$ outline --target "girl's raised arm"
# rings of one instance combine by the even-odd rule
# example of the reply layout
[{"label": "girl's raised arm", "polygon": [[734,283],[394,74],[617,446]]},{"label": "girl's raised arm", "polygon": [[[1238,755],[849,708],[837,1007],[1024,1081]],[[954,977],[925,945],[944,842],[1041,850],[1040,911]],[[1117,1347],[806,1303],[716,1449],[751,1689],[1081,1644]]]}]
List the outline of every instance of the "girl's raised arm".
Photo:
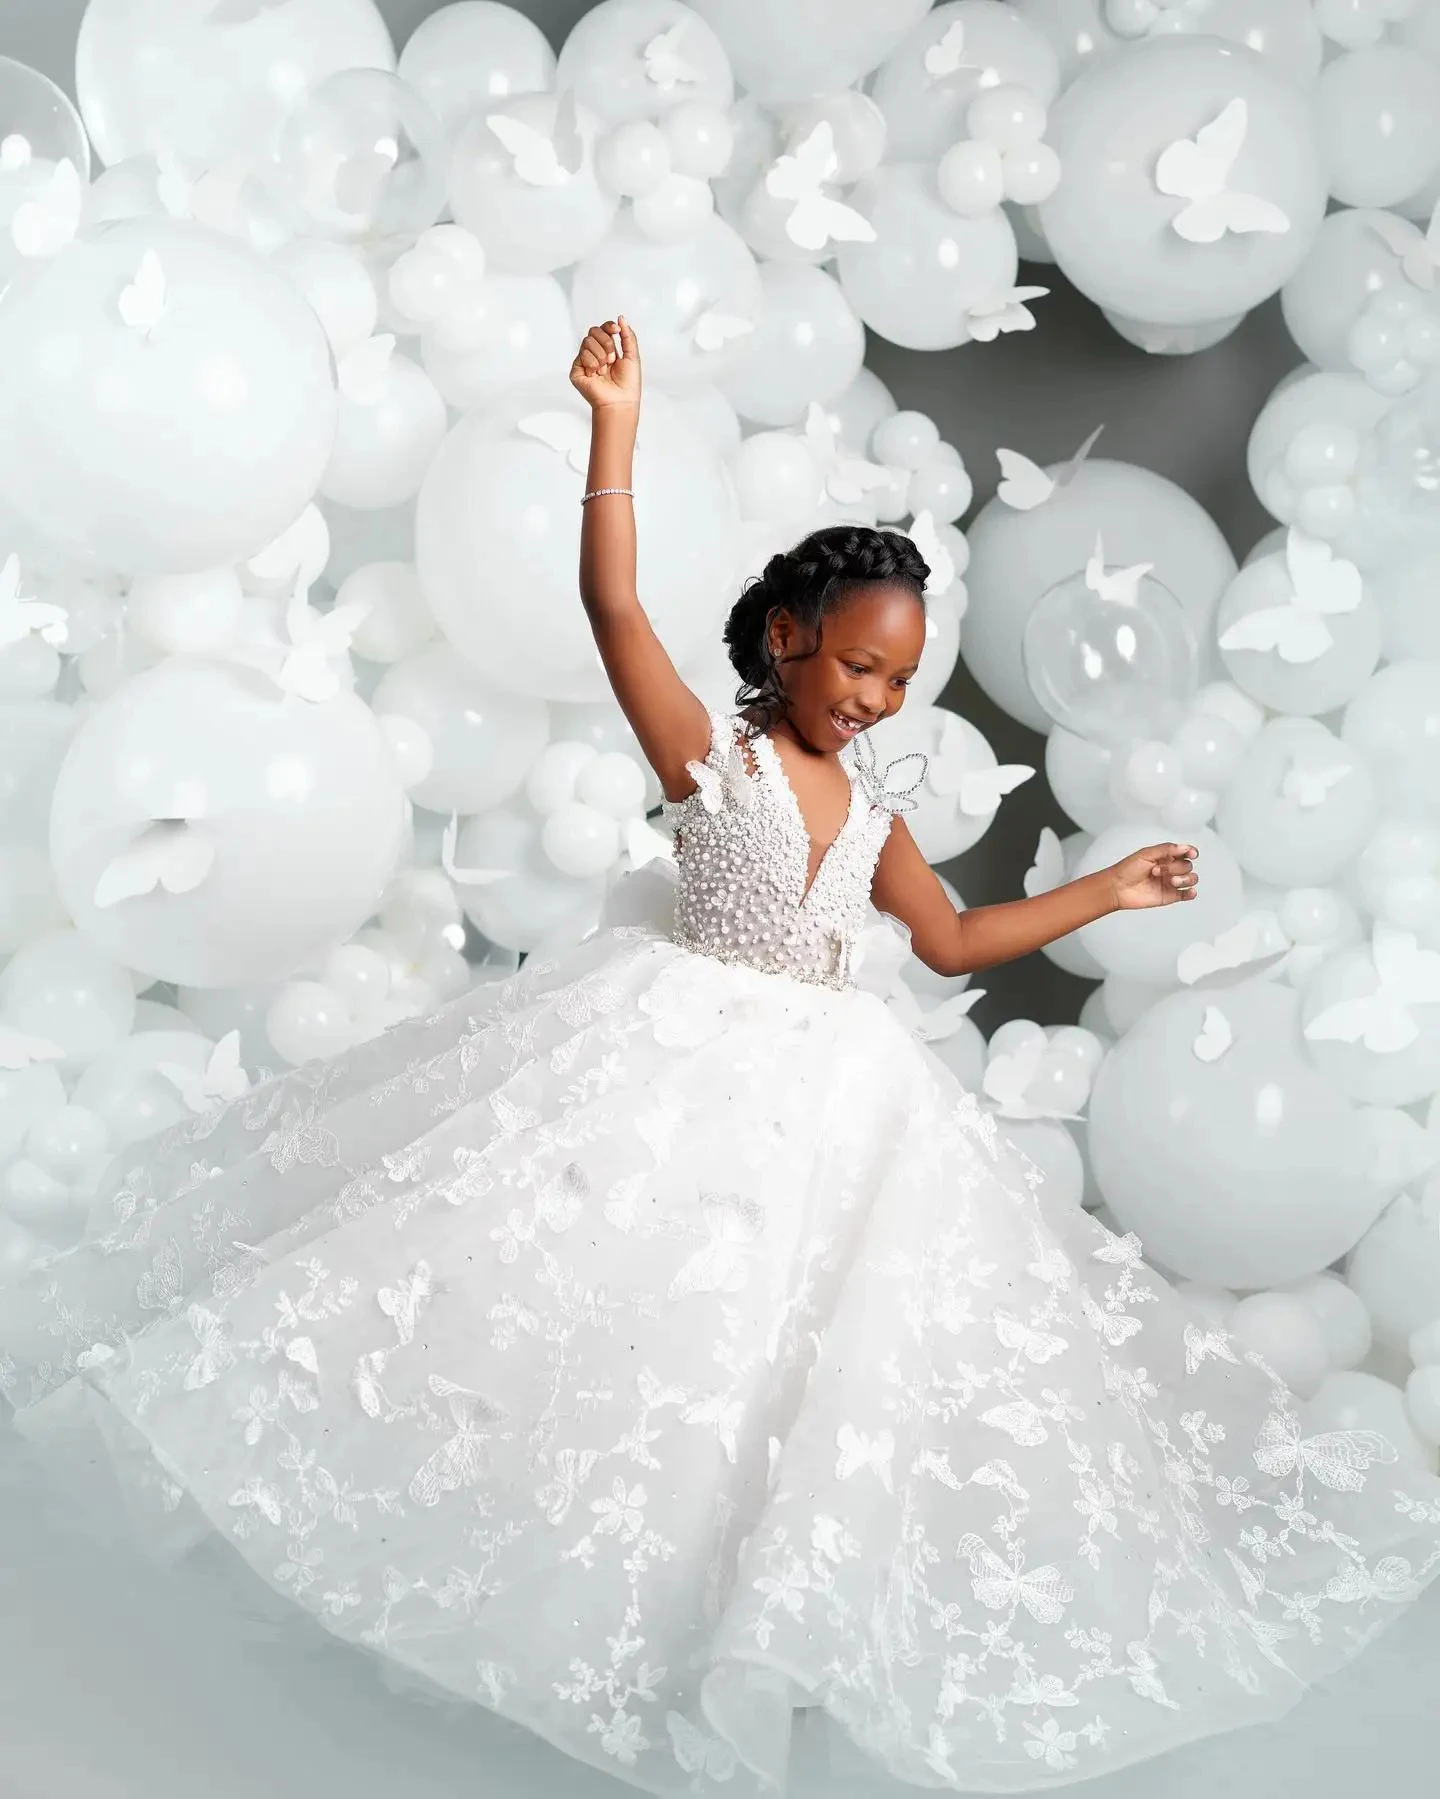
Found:
[{"label": "girl's raised arm", "polygon": [[570,380],[592,408],[592,437],[581,531],[579,577],[580,593],[611,687],[666,795],[676,801],[695,789],[685,764],[706,757],[711,727],[704,704],[683,682],[639,601],[636,580],[636,531],[631,490],[633,454],[641,396],[640,364],[635,335],[623,317],[590,328],[571,367]]}]

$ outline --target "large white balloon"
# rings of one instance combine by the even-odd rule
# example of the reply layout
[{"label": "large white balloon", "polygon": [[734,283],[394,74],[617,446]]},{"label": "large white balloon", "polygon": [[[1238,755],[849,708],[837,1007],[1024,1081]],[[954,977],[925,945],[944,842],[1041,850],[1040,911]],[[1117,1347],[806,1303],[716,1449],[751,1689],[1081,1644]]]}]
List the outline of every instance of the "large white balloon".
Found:
[{"label": "large white balloon", "polygon": [[[1352,1107],[1308,1064],[1299,1042],[1296,995],[1283,987],[1254,982],[1219,994],[1181,993],[1163,999],[1143,1016],[1108,1055],[1097,1076],[1089,1107],[1089,1145],[1097,1181],[1121,1227],[1137,1232],[1148,1255],[1188,1279],[1239,1289],[1256,1289],[1316,1274],[1348,1250],[1373,1221],[1379,1201],[1366,1177],[1368,1140]],[[1232,1040],[1223,1054],[1203,1059],[1195,1053],[1211,1009],[1221,1016]]]},{"label": "large white balloon", "polygon": [[1037,600],[1061,581],[1083,569],[1100,534],[1108,565],[1153,564],[1154,578],[1180,601],[1198,644],[1210,642],[1215,605],[1235,573],[1235,562],[1219,530],[1195,501],[1165,478],[1135,466],[1092,457],[1034,510],[1016,510],[997,496],[984,506],[969,527],[970,562],[965,577],[969,596],[960,654],[982,688],[1006,713],[1039,731],[1049,728],[1047,716],[1029,689],[1022,662],[1023,628]]},{"label": "large white balloon", "polygon": [[[1224,843],[1209,830],[1195,830],[1190,838],[1199,851],[1198,865],[1201,875],[1196,899],[1162,908],[1113,913],[1081,928],[1078,941],[1108,973],[1131,980],[1168,984],[1176,980],[1178,955],[1192,945],[1212,940],[1239,920],[1243,905],[1242,879],[1235,859]],[[1156,827],[1126,823],[1101,830],[1076,865],[1076,879],[1098,872],[1156,841]]]},{"label": "large white balloon", "polygon": [[1346,743],[1370,764],[1384,808],[1402,816],[1440,818],[1440,660],[1395,662],[1377,671],[1347,706],[1341,731]]},{"label": "large white balloon", "polygon": [[[1234,317],[1273,294],[1299,268],[1318,232],[1327,205],[1315,114],[1309,98],[1269,60],[1248,49],[1207,37],[1171,37],[1134,46],[1087,69],[1056,102],[1050,116],[1047,138],[1060,157],[1065,178],[1038,210],[1043,232],[1061,269],[1092,301],[1129,317],[1161,324],[1192,324]],[[1208,204],[1212,213],[1225,203],[1202,198],[1200,181],[1193,199],[1161,191],[1156,166],[1166,149],[1211,125],[1235,100],[1245,103],[1245,136],[1221,184],[1226,192],[1266,201],[1284,217],[1284,229],[1230,231],[1188,209]]]},{"label": "large white balloon", "polygon": [[767,262],[760,266],[761,299],[755,330],[743,338],[735,357],[718,385],[742,417],[759,425],[790,425],[802,418],[812,400],[825,403],[845,392],[860,371],[864,355],[864,328],[838,283],[824,271],[809,266]]},{"label": "large white balloon", "polygon": [[1225,667],[1238,687],[1272,710],[1314,716],[1335,711],[1359,693],[1379,663],[1381,651],[1381,617],[1375,603],[1351,575],[1359,594],[1358,603],[1314,619],[1316,589],[1324,573],[1317,576],[1315,586],[1297,585],[1286,552],[1276,552],[1249,562],[1236,576],[1220,602],[1216,619],[1217,640]]},{"label": "large white balloon", "polygon": [[14,954],[0,974],[0,1023],[25,1036],[59,1047],[71,1069],[83,1067],[127,1036],[135,1016],[135,985],[123,963],[92,940],[71,929],[36,937]]},{"label": "large white balloon", "polygon": [[1406,199],[1434,175],[1440,162],[1440,138],[1435,125],[1440,112],[1440,65],[1418,49],[1376,42],[1332,59],[1321,76],[1317,95],[1325,173],[1332,196],[1348,206],[1389,207]]},{"label": "large white balloon", "polygon": [[84,239],[14,282],[0,307],[0,485],[10,506],[35,529],[72,553],[131,572],[186,572],[240,559],[266,546],[293,522],[313,495],[331,451],[337,413],[330,349],[319,320],[291,280],[244,246],[190,223],[131,220]]},{"label": "large white balloon", "polygon": [[1324,886],[1339,876],[1368,838],[1375,818],[1375,788],[1364,763],[1317,721],[1300,718],[1273,719],[1245,748],[1221,799],[1214,826],[1247,874],[1285,889]]},{"label": "large white balloon", "polygon": [[553,276],[510,276],[491,274],[483,284],[467,322],[474,327],[474,339],[456,347],[443,341],[434,331],[421,338],[424,367],[447,402],[458,411],[468,411],[517,386],[553,375],[556,368],[567,367],[576,347],[566,291]]},{"label": "large white balloon", "polygon": [[421,18],[407,39],[399,59],[398,73],[430,106],[444,130],[452,138],[473,114],[486,106],[519,94],[545,92],[554,86],[556,57],[541,29],[516,8],[490,0],[456,0]]},{"label": "large white balloon", "polygon": [[[73,918],[95,944],[151,977],[199,986],[251,985],[280,979],[330,944],[348,936],[374,912],[396,862],[402,836],[403,802],[394,762],[383,732],[369,708],[349,693],[317,705],[279,690],[250,668],[174,658],[135,678],[89,715],[68,752],[57,784],[51,819],[51,850],[62,895]],[[133,894],[97,904],[97,888],[105,871]],[[177,892],[163,884],[183,869]]]},{"label": "large white balloon", "polygon": [[752,97],[764,103],[801,99],[849,87],[879,64],[930,9],[930,0],[830,0],[694,0],[694,9],[712,27],[728,54],[737,79]]},{"label": "large white balloon", "polygon": [[[575,585],[583,479],[561,444],[551,449],[544,420],[562,416],[583,445],[587,424],[577,397],[548,385],[488,414],[466,419],[452,431],[426,480],[417,512],[417,570],[428,601],[449,640],[493,681],[516,692],[567,700],[600,700],[609,689]],[[673,656],[682,663],[707,634],[719,631],[721,610],[731,588],[736,520],[733,493],[718,458],[660,393],[650,393],[639,431],[634,479],[639,537],[639,590],[652,620]]]},{"label": "large white balloon", "polygon": [[[735,94],[729,60],[717,34],[682,0],[601,0],[578,19],[561,50],[556,79],[560,90],[568,89],[608,127],[665,114],[680,101],[699,101],[726,108]],[[672,34],[670,58],[649,48],[665,34]]]},{"label": "large white balloon", "polygon": [[394,50],[375,0],[287,0],[287,4],[240,7],[229,21],[220,8],[196,6],[192,0],[90,0],[82,16],[76,54],[76,89],[87,130],[103,162],[111,165],[161,146],[198,170],[212,167],[230,157],[264,155],[295,96],[333,72],[356,68],[394,69]]}]

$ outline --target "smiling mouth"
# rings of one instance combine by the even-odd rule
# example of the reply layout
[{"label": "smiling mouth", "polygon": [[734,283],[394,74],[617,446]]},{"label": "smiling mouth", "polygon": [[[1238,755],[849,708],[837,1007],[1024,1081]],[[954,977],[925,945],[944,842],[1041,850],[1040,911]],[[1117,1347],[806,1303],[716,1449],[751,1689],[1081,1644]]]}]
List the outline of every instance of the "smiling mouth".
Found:
[{"label": "smiling mouth", "polygon": [[848,738],[855,736],[869,727],[867,721],[858,720],[832,710],[829,715],[838,733]]}]

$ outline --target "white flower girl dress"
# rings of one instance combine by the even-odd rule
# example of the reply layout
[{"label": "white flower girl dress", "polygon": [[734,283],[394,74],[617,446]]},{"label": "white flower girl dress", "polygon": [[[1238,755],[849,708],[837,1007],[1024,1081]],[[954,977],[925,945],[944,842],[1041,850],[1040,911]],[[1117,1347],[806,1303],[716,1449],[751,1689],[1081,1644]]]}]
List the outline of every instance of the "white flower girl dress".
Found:
[{"label": "white flower girl dress", "polygon": [[481,1703],[643,1791],[746,1796],[784,1790],[796,1715],[894,1783],[938,1790],[1021,1791],[1068,1783],[1284,1709],[1373,1635],[1440,1568],[1440,1483],[1368,1431],[1310,1435],[1282,1383],[1145,1267],[1138,1243],[1053,1200],[974,1099],[853,975],[875,865],[896,803],[867,766],[853,766],[849,818],[808,889],[806,827],[770,741],[739,750],[737,722],[720,717],[696,793],[678,807],[678,874],[669,924],[637,916],[643,874],[621,891],[633,920],[328,1063],[295,1071],[163,1140],[100,1197],[84,1239],[0,1295],[0,1367],[23,1428],[96,1425],[127,1482],[178,1534],[220,1531],[254,1571],[335,1632],[446,1694]]}]

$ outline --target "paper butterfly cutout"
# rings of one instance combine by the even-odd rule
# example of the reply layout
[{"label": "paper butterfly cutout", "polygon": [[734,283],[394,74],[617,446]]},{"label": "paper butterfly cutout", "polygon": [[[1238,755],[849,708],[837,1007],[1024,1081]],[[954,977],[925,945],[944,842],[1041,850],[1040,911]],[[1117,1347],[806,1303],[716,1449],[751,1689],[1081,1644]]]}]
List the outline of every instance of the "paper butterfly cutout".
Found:
[{"label": "paper butterfly cutout", "polygon": [[642,51],[646,78],[663,91],[668,92],[681,84],[695,84],[701,79],[701,72],[684,58],[680,46],[688,21],[682,19],[669,29],[650,39]]},{"label": "paper butterfly cutout", "polygon": [[1367,221],[1371,229],[1400,260],[1403,276],[1414,286],[1426,292],[1435,290],[1440,269],[1440,203],[1436,204],[1424,234],[1409,221],[1388,213],[1377,213]]},{"label": "paper butterfly cutout", "polygon": [[0,1023],[0,1071],[11,1072],[21,1070],[35,1064],[63,1060],[65,1053],[62,1047],[46,1039],[30,1035]]},{"label": "paper butterfly cutout", "polygon": [[911,752],[886,765],[883,771],[879,770],[873,740],[863,733],[852,741],[851,749],[858,782],[870,805],[894,815],[911,812],[918,803],[914,797],[925,780],[929,759],[921,753]]},{"label": "paper butterfly cutout", "polygon": [[156,151],[157,173],[156,188],[157,196],[168,215],[175,218],[188,218],[221,230],[234,230],[243,187],[248,179],[248,166],[243,159],[232,159],[205,170],[192,179],[181,163],[167,149]]},{"label": "paper butterfly cutout", "polygon": [[167,314],[167,290],[163,267],[154,249],[147,249],[143,254],[132,283],[122,289],[117,304],[122,323],[147,341],[152,339]]},{"label": "paper butterfly cutout", "polygon": [[361,406],[373,406],[387,391],[396,338],[392,333],[382,333],[371,337],[355,347],[339,361],[337,369],[337,386],[344,397]]},{"label": "paper butterfly cutout", "polygon": [[754,790],[741,746],[737,743],[731,745],[721,770],[717,771],[704,761],[695,760],[686,763],[686,771],[696,783],[697,795],[704,810],[712,816],[720,812],[727,796],[740,809],[748,808],[752,801]]},{"label": "paper butterfly cutout", "polygon": [[1025,302],[1048,295],[1051,290],[1047,287],[1031,286],[1017,286],[991,296],[965,311],[963,322],[966,334],[972,341],[991,342],[1000,334],[1034,329],[1036,321]]},{"label": "paper butterfly cutout", "polygon": [[1161,193],[1187,202],[1171,220],[1171,228],[1189,243],[1214,243],[1226,233],[1286,233],[1291,221],[1277,205],[1260,197],[1229,191],[1227,182],[1246,135],[1249,115],[1245,100],[1237,97],[1229,102],[1215,119],[1198,130],[1194,139],[1178,139],[1162,150],[1155,169],[1155,185]]},{"label": "paper butterfly cutout", "polygon": [[823,184],[833,176],[840,165],[832,126],[824,119],[788,153],[780,155],[764,177],[765,190],[774,198],[794,202],[785,223],[786,234],[798,247],[817,252],[831,242],[873,242],[877,236],[873,226],[860,213],[823,193]]},{"label": "paper butterfly cutout", "polygon": [[250,1090],[251,1082],[240,1061],[240,1032],[234,1029],[215,1044],[204,1070],[167,1062],[158,1065],[157,1072],[172,1083],[189,1109],[198,1114],[240,1098]]},{"label": "paper butterfly cutout", "polygon": [[1356,565],[1336,556],[1329,544],[1292,529],[1287,533],[1285,558],[1293,596],[1288,603],[1277,607],[1264,607],[1243,616],[1228,627],[1218,640],[1222,649],[1277,653],[1283,662],[1303,665],[1317,660],[1336,644],[1325,616],[1354,611],[1361,603],[1364,587]]},{"label": "paper butterfly cutout", "polygon": [[1193,1054],[1199,1060],[1208,1064],[1219,1060],[1233,1045],[1233,1031],[1227,1016],[1215,1006],[1207,1006],[1204,1011],[1201,1028],[1192,1045]]},{"label": "paper butterfly cutout", "polygon": [[1060,488],[1068,485],[1089,455],[1104,428],[1103,424],[1094,429],[1069,460],[1053,477],[1028,458],[1017,452],[1002,447],[996,450],[1002,477],[997,489],[997,497],[1012,509],[1024,511],[1032,510],[1046,501]]},{"label": "paper butterfly cutout", "polygon": [[1239,984],[1279,962],[1292,946],[1275,913],[1262,908],[1247,914],[1213,940],[1188,944],[1176,958],[1176,976],[1183,985],[1209,988]]},{"label": "paper butterfly cutout", "polygon": [[539,187],[565,185],[578,173],[583,161],[584,147],[580,136],[574,92],[567,89],[559,97],[551,130],[548,135],[535,126],[503,112],[486,116],[486,125],[512,156],[514,176],[528,185]]},{"label": "paper butterfly cutout", "polygon": [[18,253],[24,258],[52,257],[74,240],[82,214],[83,190],[78,170],[73,162],[66,158],[57,163],[45,186],[39,193],[16,208],[10,227],[11,238]]},{"label": "paper butterfly cutout", "polygon": [[323,515],[314,504],[307,506],[294,523],[269,544],[248,559],[245,566],[250,574],[260,581],[299,585],[308,588],[324,569],[330,554],[329,532]]},{"label": "paper butterfly cutout", "polygon": [[1420,948],[1416,936],[1377,922],[1372,941],[1372,955],[1377,977],[1376,987],[1368,996],[1338,1001],[1322,1011],[1303,1028],[1308,1040],[1358,1043],[1376,1054],[1398,1053],[1416,1041],[1420,1030],[1411,1008],[1417,1005],[1440,1004],[1440,952]]},{"label": "paper butterfly cutout", "polygon": [[697,350],[706,353],[722,350],[728,340],[751,333],[756,328],[753,321],[739,316],[727,314],[718,308],[709,308],[700,314],[693,325],[693,340]]},{"label": "paper butterfly cutout", "polygon": [[981,1087],[999,1115],[1015,1119],[1074,1118],[1077,1114],[1060,1113],[1027,1100],[1026,1095],[1038,1074],[1049,1051],[1049,1039],[1038,1025],[1034,1033],[1022,1039],[1013,1051],[992,1055],[987,1063]]},{"label": "paper butterfly cutout", "polygon": [[68,611],[63,607],[25,595],[20,592],[20,566],[18,557],[11,553],[0,570],[0,649],[17,644],[33,633],[53,648],[62,648],[68,639]]},{"label": "paper butterfly cutout", "polygon": [[307,589],[298,586],[286,609],[286,624],[289,646],[276,679],[281,689],[311,703],[323,703],[338,696],[343,685],[334,663],[348,654],[356,630],[371,609],[372,601],[350,601],[334,605],[324,614],[309,607]]},{"label": "paper butterfly cutout", "polygon": [[912,520],[909,534],[930,571],[925,584],[925,595],[937,597],[950,589],[957,579],[954,557],[941,538],[935,525],[933,513],[928,509],[922,509]]},{"label": "paper butterfly cutout", "polygon": [[1304,810],[1311,810],[1324,804],[1333,789],[1354,773],[1354,764],[1345,762],[1315,764],[1296,754],[1281,781],[1280,792],[1282,797],[1291,801]]},{"label": "paper butterfly cutout", "polygon": [[106,910],[125,900],[154,892],[159,888],[172,895],[186,894],[197,888],[211,871],[216,853],[212,836],[201,826],[186,820],[155,820],[125,849],[110,859],[99,876],[92,897],[96,909]]},{"label": "paper butterfly cutout", "polygon": [[1127,606],[1136,606],[1139,602],[1139,586],[1144,577],[1153,570],[1153,562],[1107,570],[1104,559],[1102,536],[1097,532],[1094,550],[1085,567],[1085,587],[1105,601]]},{"label": "paper butterfly cutout", "polygon": [[512,871],[460,868],[455,861],[458,846],[459,816],[453,811],[443,833],[440,859],[443,872],[452,881],[461,886],[486,886],[511,878]]},{"label": "paper butterfly cutout", "polygon": [[557,410],[533,414],[518,421],[516,428],[520,433],[543,443],[554,452],[563,456],[572,470],[583,475],[588,467],[590,435],[586,422],[575,413]]},{"label": "paper butterfly cutout", "polygon": [[966,766],[968,742],[954,714],[945,712],[941,719],[937,755],[930,763],[924,779],[932,792],[941,797],[958,797],[959,810],[968,816],[982,816],[994,813],[1003,797],[1032,777],[1035,771],[1024,765],[994,765],[972,769]]},{"label": "paper butterfly cutout", "polygon": [[983,65],[966,62],[963,55],[965,33],[963,20],[955,20],[938,40],[926,49],[923,60],[925,71],[934,81],[959,73],[980,73]]},{"label": "paper butterfly cutout", "polygon": [[846,456],[840,451],[836,424],[819,403],[811,402],[806,415],[804,439],[820,468],[828,496],[841,504],[858,504],[868,492],[890,486],[893,478],[889,469],[859,457]]},{"label": "paper butterfly cutout", "polygon": [[1058,835],[1051,827],[1043,827],[1039,836],[1034,861],[1023,878],[1023,890],[1028,897],[1034,897],[1052,891],[1063,882],[1065,875],[1065,863],[1063,849]]}]

